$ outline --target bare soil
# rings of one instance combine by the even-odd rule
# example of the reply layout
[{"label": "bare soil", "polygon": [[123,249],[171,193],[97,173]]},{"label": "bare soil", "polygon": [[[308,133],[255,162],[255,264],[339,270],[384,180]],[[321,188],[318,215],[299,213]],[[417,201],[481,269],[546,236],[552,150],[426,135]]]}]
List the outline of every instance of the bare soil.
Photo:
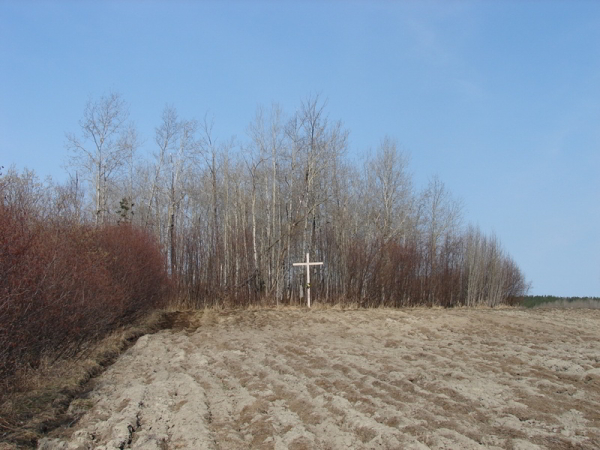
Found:
[{"label": "bare soil", "polygon": [[600,449],[600,310],[440,309],[388,310],[305,310],[283,309],[196,313],[182,316],[177,327],[142,337],[96,380],[88,395],[71,402],[72,427],[55,430],[54,435],[40,441],[39,449],[469,449],[488,448],[511,449]]}]

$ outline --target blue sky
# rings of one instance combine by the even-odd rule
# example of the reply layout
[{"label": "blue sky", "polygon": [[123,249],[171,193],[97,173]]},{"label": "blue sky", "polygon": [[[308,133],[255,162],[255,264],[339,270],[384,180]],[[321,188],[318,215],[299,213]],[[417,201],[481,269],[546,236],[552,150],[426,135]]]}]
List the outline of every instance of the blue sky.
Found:
[{"label": "blue sky", "polygon": [[39,175],[64,180],[65,132],[76,132],[86,102],[112,90],[122,92],[145,144],[142,150],[151,153],[154,129],[166,102],[175,105],[181,117],[201,119],[207,111],[215,118],[215,133],[223,140],[235,134],[241,141],[258,104],[279,103],[289,114],[311,93],[327,98],[329,117],[342,120],[350,132],[350,154],[357,160],[385,136],[393,136],[410,156],[416,187],[422,187],[436,174],[465,206],[465,220],[497,235],[533,285],[532,294],[600,297],[600,1],[454,1],[442,2],[240,1],[170,2],[32,1],[0,0],[0,165],[33,168]]}]

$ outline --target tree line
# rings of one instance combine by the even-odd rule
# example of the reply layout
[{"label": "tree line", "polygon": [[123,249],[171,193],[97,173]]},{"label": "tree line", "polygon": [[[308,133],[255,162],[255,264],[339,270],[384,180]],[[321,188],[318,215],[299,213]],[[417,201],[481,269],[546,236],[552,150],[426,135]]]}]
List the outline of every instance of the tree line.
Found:
[{"label": "tree line", "polygon": [[[391,137],[384,137],[365,161],[360,163],[347,156],[349,132],[340,121],[329,118],[325,104],[318,96],[308,97],[289,115],[276,105],[258,108],[241,139],[215,137],[213,122],[207,115],[201,120],[180,117],[175,107],[168,104],[158,118],[153,137],[141,138],[129,118],[128,105],[119,93],[110,93],[87,103],[77,129],[65,136],[69,157],[69,181],[62,184],[45,183],[43,189],[45,214],[68,223],[84,223],[98,228],[110,224],[126,224],[151,234],[161,247],[165,266],[180,300],[194,307],[263,304],[283,305],[303,303],[305,292],[304,272],[292,266],[310,252],[312,260],[325,262],[311,274],[311,291],[316,302],[398,307],[421,305],[459,306],[494,305],[515,302],[526,293],[529,287],[524,275],[496,237],[464,223],[462,206],[440,179],[434,177],[422,191],[415,188],[409,170],[409,157]],[[17,174],[11,169],[4,177],[4,204],[10,203],[10,184],[27,191],[40,182],[30,173]]]}]

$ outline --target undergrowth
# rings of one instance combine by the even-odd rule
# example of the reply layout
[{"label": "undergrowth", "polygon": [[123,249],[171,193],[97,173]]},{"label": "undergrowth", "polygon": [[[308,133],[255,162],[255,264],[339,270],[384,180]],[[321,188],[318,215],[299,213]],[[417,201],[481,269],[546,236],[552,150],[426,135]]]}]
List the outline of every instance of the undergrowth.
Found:
[{"label": "undergrowth", "polygon": [[35,448],[39,438],[57,427],[72,425],[79,417],[67,413],[70,404],[89,389],[89,381],[101,373],[141,336],[171,327],[176,319],[176,312],[157,311],[130,326],[117,330],[97,343],[89,345],[74,357],[57,360],[51,356],[43,358],[36,368],[22,367],[14,377],[11,391],[0,394],[0,442],[18,448]]}]

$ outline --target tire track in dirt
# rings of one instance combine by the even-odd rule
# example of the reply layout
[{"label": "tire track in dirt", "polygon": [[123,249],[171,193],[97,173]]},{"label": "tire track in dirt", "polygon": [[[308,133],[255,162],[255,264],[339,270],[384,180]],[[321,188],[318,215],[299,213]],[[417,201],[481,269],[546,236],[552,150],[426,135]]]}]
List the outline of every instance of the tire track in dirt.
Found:
[{"label": "tire track in dirt", "polygon": [[465,309],[363,310],[356,311],[287,309],[225,312],[208,311],[190,318],[195,329],[177,329],[143,337],[97,380],[88,397],[72,403],[72,414],[85,413],[74,427],[39,443],[41,449],[178,449],[371,449],[482,448],[523,449],[527,448],[586,449],[600,448],[600,351],[596,345],[600,336],[600,312],[591,310],[559,310],[545,311]]}]

